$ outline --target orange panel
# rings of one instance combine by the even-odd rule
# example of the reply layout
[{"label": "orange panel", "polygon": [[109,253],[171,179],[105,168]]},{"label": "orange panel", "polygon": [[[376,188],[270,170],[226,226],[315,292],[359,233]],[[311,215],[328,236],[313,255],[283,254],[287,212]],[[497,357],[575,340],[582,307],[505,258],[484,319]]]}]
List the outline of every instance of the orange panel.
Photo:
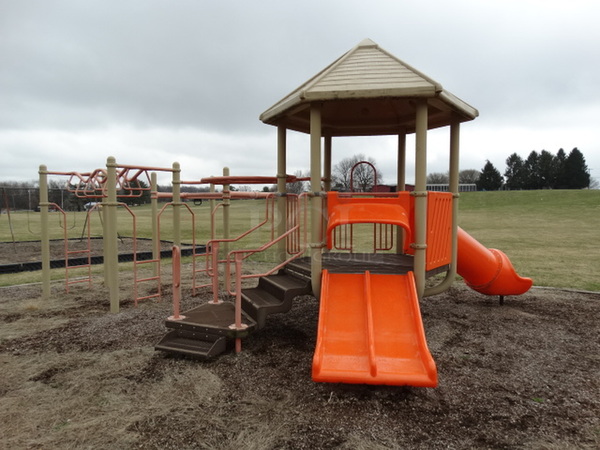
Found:
[{"label": "orange panel", "polygon": [[439,192],[428,192],[427,225],[427,240],[426,263],[426,270],[431,270],[451,263],[452,222],[452,201],[453,197],[451,193]]},{"label": "orange panel", "polygon": [[334,274],[324,271],[323,275],[317,344],[313,360],[313,381],[370,384],[407,385],[426,387],[434,387],[438,384],[436,366],[427,347],[412,271],[406,275],[374,275],[367,272],[363,274]]},{"label": "orange panel", "polygon": [[338,226],[347,224],[370,223],[381,223],[397,225],[403,228],[406,232],[406,242],[411,242],[411,206],[412,200],[408,192],[399,192],[396,196],[392,197],[367,198],[363,197],[354,198],[348,197],[340,197],[338,192],[329,192],[327,198],[328,215],[327,232],[327,247],[331,249],[333,241],[332,234],[334,228]]}]

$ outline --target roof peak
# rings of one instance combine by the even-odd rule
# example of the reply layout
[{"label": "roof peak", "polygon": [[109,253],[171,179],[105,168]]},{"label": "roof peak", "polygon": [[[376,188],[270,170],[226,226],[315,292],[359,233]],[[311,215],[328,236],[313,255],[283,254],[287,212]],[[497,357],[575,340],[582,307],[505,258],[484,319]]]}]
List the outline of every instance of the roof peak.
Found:
[{"label": "roof peak", "polygon": [[378,47],[378,44],[368,38],[364,38],[357,46],[358,47]]},{"label": "roof peak", "polygon": [[[443,124],[435,125],[432,121],[431,126],[441,126],[447,124],[454,111],[465,120],[471,120],[477,116],[477,111],[473,108],[444,90],[441,84],[419,71],[382,48],[370,39],[366,38],[289,94],[262,114],[260,118],[263,122],[271,124],[284,124],[288,127],[302,131],[308,130],[307,107],[314,102],[327,102],[328,106],[323,123],[329,127],[330,132],[339,135],[347,135],[371,132],[377,134],[392,133],[402,127],[413,130],[414,120],[411,101],[417,98],[425,98],[440,111]],[[370,124],[356,125],[364,119],[358,112],[351,118],[347,103],[342,107],[333,105],[350,101],[361,101],[380,116]]]}]

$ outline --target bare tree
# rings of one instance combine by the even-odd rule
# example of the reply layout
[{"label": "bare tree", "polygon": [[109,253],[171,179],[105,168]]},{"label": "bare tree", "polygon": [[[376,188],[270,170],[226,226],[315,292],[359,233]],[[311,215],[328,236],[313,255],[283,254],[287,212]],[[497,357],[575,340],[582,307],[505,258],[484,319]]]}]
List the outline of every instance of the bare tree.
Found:
[{"label": "bare tree", "polygon": [[462,184],[475,184],[479,178],[481,172],[475,169],[464,169],[466,170],[461,170],[459,173],[459,183]]},{"label": "bare tree", "polygon": [[[377,179],[377,184],[381,183],[382,178],[380,173],[377,169],[376,161],[372,157],[368,158],[363,154],[357,154],[351,157],[343,159],[334,166],[332,173],[332,184],[336,190],[343,191],[352,191],[351,180],[354,182],[354,191],[370,192],[375,184],[375,176]],[[357,164],[361,162],[367,162],[362,164]],[[354,173],[352,170],[354,167]]]},{"label": "bare tree", "polygon": [[449,182],[449,177],[448,173],[435,172],[427,175],[427,181],[426,179],[427,184],[448,184]]},{"label": "bare tree", "polygon": [[[298,195],[305,192],[305,188],[306,182],[302,181],[294,181],[294,182],[286,184],[286,189],[288,193],[294,194]],[[303,173],[301,170],[297,170],[294,174],[295,177],[300,178],[308,177],[310,173],[306,172]]]}]

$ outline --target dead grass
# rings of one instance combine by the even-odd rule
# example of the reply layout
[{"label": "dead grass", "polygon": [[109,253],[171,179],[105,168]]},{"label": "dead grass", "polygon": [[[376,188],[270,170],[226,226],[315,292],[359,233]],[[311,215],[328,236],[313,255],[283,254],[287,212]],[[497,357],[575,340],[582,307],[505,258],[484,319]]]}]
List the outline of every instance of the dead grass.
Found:
[{"label": "dead grass", "polygon": [[[153,352],[153,346],[165,332],[164,318],[170,314],[169,264],[165,264],[164,302],[148,301],[133,309],[130,265],[121,265],[121,314],[108,315],[108,296],[99,271],[91,291],[81,287],[65,295],[63,284],[54,283],[52,301],[40,301],[40,285],[0,287],[0,448],[99,448],[309,449],[322,448],[362,449],[515,448],[542,450],[600,448],[600,385],[598,381],[600,342],[599,295],[535,289],[523,296],[507,298],[505,307],[499,307],[496,299],[478,295],[458,283],[447,293],[422,300],[421,309],[429,346],[438,367],[440,386],[435,389],[318,384],[310,380],[311,359],[315,344],[318,303],[313,297],[298,298],[290,314],[270,316],[267,328],[245,340],[242,354],[227,354],[209,363],[180,359]],[[532,258],[537,268],[552,277],[564,276],[564,264],[556,264],[562,243],[548,246],[556,232],[575,235],[567,229],[541,228],[522,214],[522,231],[528,235],[527,244],[521,243],[522,254],[509,253],[511,258]],[[472,233],[484,241],[491,235],[500,249],[517,235],[499,213],[490,220],[498,225],[490,232],[486,225]],[[590,276],[588,249],[594,250],[593,242],[580,259],[582,267],[571,261],[568,275],[580,289]],[[208,297],[191,298],[188,276],[184,275],[184,310]],[[593,240],[595,229],[585,231],[584,239]],[[517,262],[517,269],[529,275]]]},{"label": "dead grass", "polygon": [[220,380],[209,372],[195,367],[185,367],[167,374],[153,383],[138,383],[137,378],[154,353],[151,347],[142,349],[119,350],[103,354],[84,352],[59,354],[55,353],[46,354],[33,360],[13,357],[3,358],[2,363],[5,372],[12,375],[3,388],[7,392],[10,386],[18,385],[19,389],[12,389],[2,397],[2,410],[0,420],[5,428],[5,442],[9,448],[99,448],[120,448],[132,446],[139,438],[135,424],[147,418],[172,414],[177,415],[177,411],[172,411],[173,399],[177,399],[177,409],[183,412],[218,394],[221,385]]},{"label": "dead grass", "polygon": [[[535,290],[521,297],[509,298],[504,307],[459,285],[446,294],[425,299],[421,307],[429,345],[438,367],[440,386],[435,389],[318,384],[310,380],[311,357],[314,349],[318,303],[313,297],[298,297],[290,314],[271,316],[266,329],[244,340],[244,351],[238,355],[228,353],[209,363],[177,358],[153,352],[153,346],[165,332],[163,320],[171,312],[168,302],[147,301],[134,309],[127,290],[122,291],[122,313],[108,314],[108,298],[101,285],[91,292],[82,288],[67,295],[56,285],[55,299],[45,303],[39,300],[39,286],[3,288],[0,303],[0,448],[108,448],[297,449],[332,448],[350,449],[455,448],[592,449],[600,445],[600,386],[596,377],[600,337],[597,295]],[[190,298],[187,284],[184,289],[184,310],[202,299]],[[170,286],[163,286],[168,300]]]}]

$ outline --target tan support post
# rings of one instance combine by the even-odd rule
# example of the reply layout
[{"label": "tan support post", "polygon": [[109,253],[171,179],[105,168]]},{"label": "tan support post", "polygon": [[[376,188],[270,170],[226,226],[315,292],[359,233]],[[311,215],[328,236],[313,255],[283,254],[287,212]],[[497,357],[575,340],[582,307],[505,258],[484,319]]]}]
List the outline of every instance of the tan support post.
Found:
[{"label": "tan support post", "polygon": [[324,159],[323,176],[324,180],[323,183],[325,192],[329,192],[331,189],[331,183],[332,161],[332,136],[327,134],[324,138]]},{"label": "tan support post", "polygon": [[181,205],[182,207],[181,198],[181,190],[180,165],[177,161],[172,164],[172,192],[173,214],[173,245],[181,248]]},{"label": "tan support post", "polygon": [[[102,189],[101,209],[100,213],[102,217],[101,216],[103,239],[102,243],[103,249],[103,255],[106,255],[110,253],[110,249],[108,249],[108,240],[106,237],[108,234],[107,229],[108,219],[107,221],[108,213],[108,207],[107,209],[108,198],[106,194],[106,184]],[[110,265],[105,264],[104,262],[103,267],[104,282],[107,287],[110,283],[109,268]]]},{"label": "tan support post", "polygon": [[[323,176],[323,188],[325,192],[329,192],[331,190],[331,186],[332,156],[332,136],[328,134],[324,138]],[[327,226],[327,222],[328,218],[326,214],[322,214],[322,221],[321,230],[325,230]],[[323,245],[322,252],[328,252],[327,248]]]},{"label": "tan support post", "polygon": [[[151,214],[152,236],[152,259],[155,261],[159,260],[160,256],[160,243],[158,225],[158,207],[157,174],[153,171],[151,174]],[[153,271],[153,276],[158,276],[158,265],[154,262]]]},{"label": "tan support post", "polygon": [[414,274],[419,299],[423,297],[425,288],[427,236],[427,195],[426,188],[427,166],[427,141],[428,113],[427,100],[423,99],[418,99],[416,107],[416,125],[415,150],[416,154],[415,159],[415,191],[412,193],[415,197],[415,219],[414,242],[413,246],[414,250]]},{"label": "tan support post", "polygon": [[[287,197],[284,195],[287,191],[286,183],[287,165],[287,139],[286,128],[282,126],[278,126],[277,131],[277,192],[282,195],[277,199],[277,212],[278,216],[277,227],[277,235],[281,236],[287,231]],[[278,262],[281,263],[286,260],[286,239],[282,239],[277,245],[277,254]]]},{"label": "tan support post", "polygon": [[[397,167],[397,184],[396,191],[399,192],[407,190],[405,182],[406,176],[406,132],[403,128],[398,135],[398,144]],[[405,253],[403,251],[404,230],[400,227],[396,227],[396,253],[399,254]]]},{"label": "tan support post", "polygon": [[323,220],[322,215],[321,176],[321,104],[311,104],[310,115],[310,152],[311,158],[310,162],[311,174],[311,190],[314,194],[311,200],[311,241],[310,245],[311,251],[311,282],[314,295],[319,299],[320,293],[322,265],[322,247],[323,249],[322,224]]},{"label": "tan support post", "polygon": [[50,264],[50,246],[49,231],[48,200],[47,165],[39,165],[39,188],[40,196],[41,228],[42,276],[42,299],[47,301],[50,297],[50,273],[51,269]]},{"label": "tan support post", "polygon": [[452,232],[451,263],[445,278],[440,284],[426,290],[425,294],[426,296],[439,294],[445,291],[452,285],[455,280],[457,272],[457,263],[458,245],[457,241],[458,231],[458,217],[459,195],[459,159],[460,123],[457,118],[453,118],[450,128],[450,143],[449,182],[449,188],[453,195],[452,212]]},{"label": "tan support post", "polygon": [[406,131],[402,130],[398,135],[398,148],[397,171],[397,190],[398,192],[406,190],[406,182],[405,184],[406,176]]},{"label": "tan support post", "polygon": [[110,302],[110,313],[119,313],[119,287],[118,264],[118,242],[117,219],[117,199],[116,184],[117,180],[116,173],[116,160],[113,156],[107,158],[107,202],[104,203],[106,210],[105,245],[106,251],[104,261],[108,282]]},{"label": "tan support post", "polygon": [[[230,195],[230,184],[224,184],[223,187],[223,239],[230,239],[230,202],[231,204]],[[224,255],[228,255],[229,251],[229,243],[224,241],[223,245],[223,249]],[[227,167],[223,167],[223,176],[230,176],[230,169]]]}]

